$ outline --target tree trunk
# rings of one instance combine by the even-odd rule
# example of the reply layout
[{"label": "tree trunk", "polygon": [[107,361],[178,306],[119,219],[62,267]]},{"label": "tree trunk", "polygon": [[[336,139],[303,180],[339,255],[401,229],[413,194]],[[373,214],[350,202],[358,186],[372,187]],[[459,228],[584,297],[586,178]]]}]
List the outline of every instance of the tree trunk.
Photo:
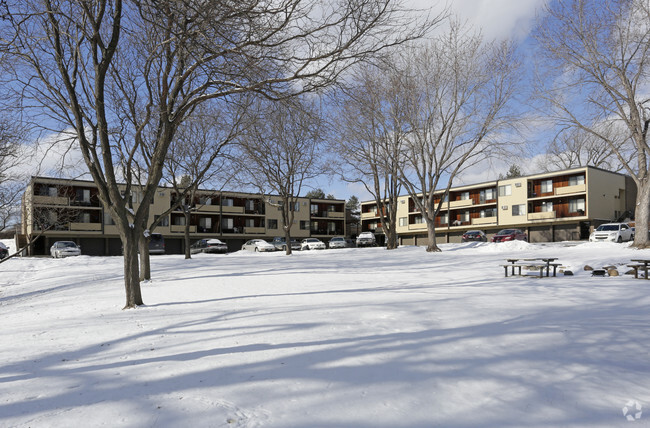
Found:
[{"label": "tree trunk", "polygon": [[436,243],[435,222],[427,219],[426,224],[427,222],[428,244],[426,250],[428,252],[440,252],[441,250]]},{"label": "tree trunk", "polygon": [[291,255],[292,253],[291,242],[290,231],[288,227],[285,227],[285,237],[286,251],[286,255]]},{"label": "tree trunk", "polygon": [[185,223],[184,232],[184,247],[185,259],[191,259],[190,242],[190,214],[189,210],[184,210]]},{"label": "tree trunk", "polygon": [[140,257],[140,281],[150,281],[151,279],[150,259],[149,248],[150,237],[146,237],[143,233],[139,241]]},{"label": "tree trunk", "polygon": [[134,308],[144,304],[142,299],[139,276],[138,250],[139,242],[139,231],[134,228],[127,228],[127,230],[121,232],[121,238],[124,254],[124,274],[126,297],[126,303],[123,309]]},{"label": "tree trunk", "polygon": [[643,180],[638,183],[635,213],[635,230],[634,247],[641,249],[650,247],[650,243],[648,233],[648,223],[650,220],[650,182]]},{"label": "tree trunk", "polygon": [[388,250],[395,249],[399,248],[398,247],[398,242],[395,222],[391,222],[388,226],[388,228],[385,228],[386,240],[386,246]]}]

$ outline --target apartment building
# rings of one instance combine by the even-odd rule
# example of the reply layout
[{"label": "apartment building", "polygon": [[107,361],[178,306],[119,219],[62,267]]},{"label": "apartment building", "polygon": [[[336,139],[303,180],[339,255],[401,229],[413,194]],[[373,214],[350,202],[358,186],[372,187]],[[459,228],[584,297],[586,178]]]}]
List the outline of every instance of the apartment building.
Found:
[{"label": "apartment building", "polygon": [[[590,230],[605,222],[615,221],[629,216],[634,210],[636,195],[636,187],[631,177],[591,167],[573,169],[494,181],[452,188],[443,202],[441,211],[434,221],[438,243],[461,242],[462,233],[468,230],[482,230],[491,236],[504,228],[518,228],[527,232],[530,242],[546,242],[588,239]],[[398,199],[397,220],[397,233],[401,245],[426,245],[427,233],[425,222],[415,203],[410,196],[402,196]],[[377,206],[373,200],[361,204],[361,231],[374,231],[379,240],[383,239],[383,230]],[[436,202],[440,202],[444,192],[439,190],[433,194]]]},{"label": "apartment building", "polygon": [[[92,181],[68,180],[44,177],[32,177],[22,199],[22,227],[21,234],[28,238],[44,231],[42,235],[27,252],[32,255],[48,254],[49,248],[56,240],[71,240],[82,246],[83,255],[121,255],[121,244],[117,230],[110,216],[103,208],[98,196],[97,188]],[[255,238],[270,239],[276,236],[283,236],[279,196],[203,189],[198,191],[192,201],[188,200],[183,202],[192,207],[189,226],[192,242],[205,238],[217,238],[227,243],[230,251],[238,250],[245,241]],[[290,234],[297,239],[315,237],[325,241],[336,235],[344,235],[346,229],[345,200],[298,198],[293,208],[295,217]],[[166,253],[181,253],[185,250],[183,237],[186,219],[181,210],[176,210],[165,216],[154,232],[162,234],[165,239]],[[149,224],[174,205],[178,197],[172,188],[159,187],[152,201],[143,201],[141,193],[134,190],[130,196],[134,205],[150,203]]]}]

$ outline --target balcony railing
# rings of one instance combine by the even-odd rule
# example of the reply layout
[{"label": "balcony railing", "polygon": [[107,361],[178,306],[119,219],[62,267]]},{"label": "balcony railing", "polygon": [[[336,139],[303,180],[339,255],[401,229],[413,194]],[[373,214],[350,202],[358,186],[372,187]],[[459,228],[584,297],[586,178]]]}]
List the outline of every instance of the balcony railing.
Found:
[{"label": "balcony railing", "polygon": [[473,205],[473,200],[471,199],[465,199],[467,200],[450,201],[449,203],[449,207],[451,208],[455,208],[469,206]]},{"label": "balcony railing", "polygon": [[244,207],[242,206],[222,206],[222,212],[225,213],[239,213],[243,214],[244,212]]},{"label": "balcony railing", "polygon": [[264,227],[244,227],[244,233],[247,234],[263,234],[266,232],[266,228]]},{"label": "balcony railing", "polygon": [[69,227],[71,231],[101,231],[102,229],[102,224],[100,223],[91,223],[75,222],[71,222]]},{"label": "balcony railing", "polygon": [[556,217],[556,213],[555,211],[551,211],[549,212],[540,212],[528,213],[528,217],[527,215],[528,220],[536,220],[555,219]]},{"label": "balcony railing", "polygon": [[496,224],[497,220],[497,217],[484,217],[482,218],[473,218],[471,222],[472,225],[481,225],[492,224]]},{"label": "balcony railing", "polygon": [[555,189],[555,194],[558,195],[563,195],[575,193],[582,193],[586,191],[586,185],[584,184],[580,184],[578,185],[559,187]]},{"label": "balcony railing", "polygon": [[327,217],[330,218],[341,219],[345,218],[345,214],[344,212],[330,211],[328,212],[327,213]]},{"label": "balcony railing", "polygon": [[[179,233],[183,233],[185,230],[186,225],[171,225],[170,227],[170,231],[172,232]],[[189,232],[191,233],[195,233],[196,231],[196,227],[195,225],[191,225],[190,227],[189,225]]]}]

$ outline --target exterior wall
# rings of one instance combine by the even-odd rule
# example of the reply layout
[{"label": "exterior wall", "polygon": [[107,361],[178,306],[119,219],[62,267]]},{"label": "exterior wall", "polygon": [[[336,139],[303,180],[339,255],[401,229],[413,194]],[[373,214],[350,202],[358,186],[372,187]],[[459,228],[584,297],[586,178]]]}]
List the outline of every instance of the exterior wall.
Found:
[{"label": "exterior wall", "polygon": [[[502,226],[509,226],[520,225],[527,222],[527,181],[526,177],[520,177],[506,180],[499,180],[497,189],[498,197],[498,204],[497,208],[498,224]],[[510,186],[511,195],[507,196],[501,196],[498,189],[502,186]],[[520,215],[513,215],[513,205],[524,205],[523,215],[520,211]]]},{"label": "exterior wall", "polygon": [[[436,220],[437,242],[459,242],[463,233],[468,230],[479,229],[484,231],[490,240],[500,229],[510,227],[522,229],[528,233],[530,242],[542,242],[586,239],[590,229],[599,224],[616,220],[634,209],[636,196],[636,187],[631,177],[591,167],[573,169],[451,188],[449,194],[449,202],[443,203],[440,215]],[[426,245],[426,225],[419,221],[420,214],[409,196],[403,196],[399,198],[397,232],[403,245]],[[374,230],[374,226],[381,225],[372,201],[362,203],[362,230]],[[495,188],[498,195],[500,186],[510,186],[509,194],[502,193],[494,200],[487,200],[487,189]],[[496,218],[488,217],[491,209],[496,209]],[[480,198],[481,190],[486,190],[484,198]],[[441,218],[448,215],[447,223]],[[381,234],[381,227],[375,229]],[[513,213],[513,206],[518,207]]]},{"label": "exterior wall", "polygon": [[615,175],[599,170],[591,169],[587,172],[588,178],[587,208],[591,218],[605,220],[609,221],[615,219],[628,209],[627,200],[626,181],[624,176]]},{"label": "exterior wall", "polygon": [[[105,213],[99,201],[94,183],[80,180],[64,180],[45,177],[33,177],[25,192],[22,202],[22,234],[28,236],[38,233],[34,228],[34,212],[68,213],[71,217],[60,217],[56,227],[45,232],[43,236],[31,249],[32,254],[46,254],[55,240],[71,240],[81,244],[83,253],[90,255],[121,255],[121,245],[117,228]],[[276,196],[234,192],[225,192],[203,189],[196,193],[194,200],[183,202],[193,207],[190,222],[191,242],[205,238],[218,238],[227,243],[231,251],[239,250],[245,241],[254,238],[271,239],[276,236],[283,236],[281,212],[268,201],[280,199]],[[297,239],[315,236],[325,240],[334,235],[344,235],[346,229],[345,200],[311,200],[307,198],[298,198],[294,222],[291,228],[291,235]],[[167,217],[166,222],[156,227],[153,232],[162,234],[165,239],[166,253],[181,253],[184,249],[184,236],[183,214],[181,210],[173,210]],[[135,209],[142,203],[149,203],[149,224],[171,207],[175,196],[172,188],[159,187],[152,200],[143,201],[141,193],[133,189],[131,196]],[[277,220],[277,229],[268,229],[269,220]],[[312,203],[321,209],[312,215],[309,208]],[[226,224],[234,226],[230,229],[223,228],[223,218],[232,219]],[[232,204],[224,205],[225,199],[232,199]],[[79,194],[85,199],[79,201]]]}]

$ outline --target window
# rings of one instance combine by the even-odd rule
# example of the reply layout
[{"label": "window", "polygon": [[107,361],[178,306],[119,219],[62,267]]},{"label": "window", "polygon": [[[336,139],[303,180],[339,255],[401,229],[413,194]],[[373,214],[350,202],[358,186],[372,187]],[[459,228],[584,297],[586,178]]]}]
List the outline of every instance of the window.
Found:
[{"label": "window", "polygon": [[408,225],[407,218],[408,217],[400,217],[399,220],[399,225],[400,227],[404,227]]},{"label": "window", "polygon": [[466,212],[462,212],[460,216],[460,221],[463,222],[469,222],[470,220],[470,212],[468,211],[464,211]]},{"label": "window", "polygon": [[186,222],[185,217],[183,216],[175,216],[173,219],[173,224],[177,226],[185,226]]},{"label": "window", "polygon": [[246,220],[245,218],[245,227],[255,227],[255,220],[251,218],[247,218]]},{"label": "window", "polygon": [[421,215],[413,216],[414,224],[423,224],[424,222],[423,217]]},{"label": "window", "polygon": [[[168,216],[164,216],[161,220],[159,224],[159,226],[164,227],[168,227],[169,225],[169,220]],[[159,220],[157,219],[161,216],[159,215],[154,215],[154,221]]]},{"label": "window", "polygon": [[81,202],[86,203],[90,203],[90,190],[88,189],[77,189],[76,192],[76,199]]},{"label": "window", "polygon": [[468,200],[470,199],[470,195],[469,191],[465,191],[460,193],[460,200]]},{"label": "window", "polygon": [[115,224],[110,214],[105,212],[104,215],[104,224],[107,225],[113,225]]},{"label": "window", "polygon": [[553,181],[551,180],[545,180],[541,182],[541,193],[549,193],[553,192]]},{"label": "window", "polygon": [[515,216],[521,216],[525,215],[525,204],[520,204],[516,205],[513,205],[512,208],[512,215]]},{"label": "window", "polygon": [[56,187],[48,187],[47,190],[48,191],[47,195],[51,197],[56,197],[58,192]]},{"label": "window", "polygon": [[318,205],[316,204],[311,204],[310,207],[310,211],[311,215],[315,215],[314,216],[318,214]]},{"label": "window", "polygon": [[483,218],[496,217],[497,213],[496,212],[496,208],[487,208],[480,211],[480,217]]},{"label": "window", "polygon": [[221,225],[222,223],[222,229],[233,229],[234,227],[234,222],[232,218],[222,218]]},{"label": "window", "polygon": [[440,215],[440,224],[448,224],[448,213],[447,213]]},{"label": "window", "polygon": [[545,201],[541,203],[541,212],[552,212],[553,210],[553,202],[547,201]]},{"label": "window", "polygon": [[585,206],[585,200],[581,198],[579,199],[569,199],[569,212],[572,213],[579,213],[584,214]]},{"label": "window", "polygon": [[336,223],[334,222],[328,222],[328,234],[334,234],[336,231]]},{"label": "window", "polygon": [[499,186],[498,190],[499,192],[499,196],[510,196],[511,194],[511,185],[501,185],[503,186]]},{"label": "window", "polygon": [[294,205],[294,211],[296,212],[300,211],[300,204],[299,202],[295,202]]},{"label": "window", "polygon": [[300,221],[300,229],[303,230],[309,230],[310,224],[310,222],[308,221]]},{"label": "window", "polygon": [[278,229],[278,223],[277,219],[268,219],[268,224],[267,228],[270,229]]},{"label": "window", "polygon": [[253,211],[255,208],[255,201],[250,199],[247,199],[245,202],[245,210],[249,211]]},{"label": "window", "polygon": [[90,214],[86,212],[84,212],[79,214],[77,221],[81,223],[90,223]]},{"label": "window", "polygon": [[231,198],[225,198],[224,200],[223,198],[222,204],[223,206],[227,206],[231,207],[234,206],[234,200]]},{"label": "window", "polygon": [[212,225],[212,218],[208,217],[201,217],[199,220],[199,226],[204,229],[211,229]]},{"label": "window", "polygon": [[585,179],[584,175],[580,175],[578,176],[573,176],[569,177],[569,186],[581,185],[585,183],[584,179]]},{"label": "window", "polygon": [[212,203],[212,199],[209,197],[203,196],[199,198],[199,203],[202,205],[211,205]]}]

